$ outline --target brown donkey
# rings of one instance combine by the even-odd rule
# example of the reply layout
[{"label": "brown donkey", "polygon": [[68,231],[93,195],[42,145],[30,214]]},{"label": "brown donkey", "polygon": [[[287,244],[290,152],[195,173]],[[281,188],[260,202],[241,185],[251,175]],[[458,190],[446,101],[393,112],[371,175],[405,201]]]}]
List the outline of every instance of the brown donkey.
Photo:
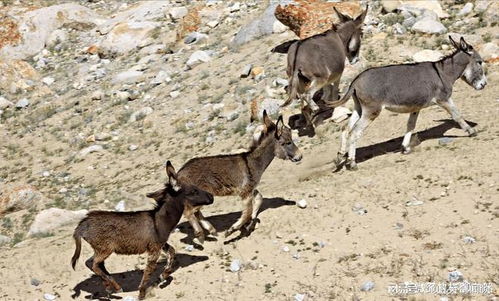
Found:
[{"label": "brown donkey", "polygon": [[[244,207],[241,217],[225,232],[226,237],[246,224],[246,230],[251,231],[257,222],[257,215],[263,200],[262,196],[256,188],[265,170],[276,156],[284,160],[288,159],[294,162],[302,160],[302,155],[298,148],[293,142],[291,130],[284,125],[281,115],[275,125],[264,110],[263,115],[263,131],[256,136],[249,151],[243,153],[194,158],[188,161],[178,172],[179,180],[195,185],[211,193],[215,196],[223,196],[238,195],[244,202]],[[203,227],[211,234],[216,236],[216,230],[203,216],[199,206],[189,207],[185,209],[184,214],[195,231],[195,243],[203,244],[205,237]]]},{"label": "brown donkey", "polygon": [[429,106],[437,105],[445,109],[460,126],[470,137],[476,135],[476,130],[469,125],[460,114],[451,97],[454,83],[460,78],[477,90],[483,89],[487,83],[483,68],[483,61],[478,52],[462,38],[458,44],[449,36],[451,44],[456,48],[455,52],[436,62],[426,62],[385,66],[367,69],[358,75],[352,82],[347,92],[340,101],[327,102],[329,106],[333,107],[344,104],[349,98],[353,97],[355,109],[349,121],[342,134],[340,150],[335,162],[337,171],[345,164],[348,169],[356,169],[355,155],[356,151],[356,145],[363,132],[380,113],[383,108],[398,113],[409,113],[409,118],[407,124],[407,130],[402,143],[403,153],[411,152],[410,144],[412,132],[414,131],[420,110]]},{"label": "brown donkey", "polygon": [[[334,8],[341,22],[337,27],[333,23],[333,28],[323,33],[301,40],[288,41],[272,49],[272,52],[284,53],[287,52],[287,73],[289,80],[289,85],[287,89],[289,96],[282,106],[286,106],[299,96],[302,101],[302,109],[308,124],[312,123],[312,114],[320,109],[313,99],[315,93],[322,89],[323,91],[323,100],[338,100],[338,87],[345,65],[345,60],[347,57],[352,65],[357,62],[361,44],[362,26],[368,10],[368,8],[356,18],[354,19],[342,14]],[[303,98],[308,104],[309,110],[303,110]],[[330,86],[333,82],[334,86]]]},{"label": "brown donkey", "polygon": [[104,260],[113,253],[126,255],[148,253],[147,264],[139,288],[139,299],[143,299],[146,294],[147,283],[155,268],[162,249],[166,250],[168,262],[160,277],[165,280],[173,270],[173,260],[175,252],[172,246],[168,245],[167,241],[171,232],[178,223],[186,205],[193,206],[209,205],[213,203],[213,197],[210,193],[182,181],[178,177],[169,160],[166,166],[166,171],[170,181],[163,189],[146,195],[156,200],[156,206],[153,210],[130,212],[92,211],[82,220],[76,228],[73,235],[76,245],[75,252],[71,260],[73,270],[81,252],[81,239],[86,240],[94,250],[94,255],[86,261],[87,267],[101,277],[108,293],[113,291],[122,292],[121,286],[110,276],[104,265]]}]

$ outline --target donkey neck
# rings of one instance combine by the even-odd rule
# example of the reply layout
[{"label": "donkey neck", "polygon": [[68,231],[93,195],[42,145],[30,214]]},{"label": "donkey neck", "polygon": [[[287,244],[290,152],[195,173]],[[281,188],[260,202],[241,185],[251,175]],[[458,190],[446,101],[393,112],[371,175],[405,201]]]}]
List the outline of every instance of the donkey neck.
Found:
[{"label": "donkey neck", "polygon": [[275,142],[272,131],[267,138],[266,136],[261,143],[253,149],[248,152],[246,158],[249,170],[254,179],[259,180],[265,170],[273,160],[275,156],[274,152]]},{"label": "donkey neck", "polygon": [[348,51],[348,44],[353,34],[353,31],[350,26],[343,25],[339,27],[336,32],[339,36],[345,48],[345,51]]},{"label": "donkey neck", "polygon": [[184,206],[182,200],[178,200],[170,196],[168,196],[164,201],[160,208],[156,211],[154,216],[157,235],[160,242],[167,242],[170,233],[173,229],[179,222],[184,210]]},{"label": "donkey neck", "polygon": [[444,58],[436,63],[440,70],[447,80],[451,81],[450,84],[453,85],[455,81],[461,77],[466,67],[469,62],[469,58],[467,54],[461,51],[459,51],[449,56]]}]

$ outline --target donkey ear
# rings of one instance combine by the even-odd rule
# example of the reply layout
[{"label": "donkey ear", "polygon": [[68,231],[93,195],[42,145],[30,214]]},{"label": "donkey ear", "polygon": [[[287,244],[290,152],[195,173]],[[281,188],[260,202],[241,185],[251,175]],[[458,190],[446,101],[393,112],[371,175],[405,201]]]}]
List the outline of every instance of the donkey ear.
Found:
[{"label": "donkey ear", "polygon": [[173,189],[173,190],[178,191],[179,191],[181,187],[180,186],[178,183],[177,174],[173,166],[170,161],[167,161],[166,166],[166,171],[167,175],[169,178],[169,182]]},{"label": "donkey ear", "polygon": [[282,115],[280,115],[276,123],[276,130],[275,134],[276,138],[280,138],[281,134],[282,135],[284,127],[284,124]]},{"label": "donkey ear", "polygon": [[460,47],[463,51],[468,52],[472,50],[473,49],[471,45],[470,45],[465,41],[463,37],[461,37],[460,42]]},{"label": "donkey ear", "polygon": [[349,16],[343,14],[336,9],[336,7],[333,7],[334,10],[338,16],[341,23],[345,23],[346,22],[352,20]]},{"label": "donkey ear", "polygon": [[149,193],[146,194],[146,197],[151,198],[156,200],[161,198],[164,192],[164,188],[163,188],[161,189],[160,189],[156,191]]},{"label": "donkey ear", "polygon": [[269,116],[268,115],[265,109],[263,112],[263,116],[264,132],[266,133],[270,127],[271,127],[273,123]]},{"label": "donkey ear", "polygon": [[366,16],[367,16],[368,9],[368,5],[367,4],[365,11],[356,18],[355,21],[357,24],[362,25],[364,21]]},{"label": "donkey ear", "polygon": [[459,51],[460,47],[453,39],[451,35],[448,36],[450,43],[451,41],[452,46],[453,46],[457,49],[458,49]]}]

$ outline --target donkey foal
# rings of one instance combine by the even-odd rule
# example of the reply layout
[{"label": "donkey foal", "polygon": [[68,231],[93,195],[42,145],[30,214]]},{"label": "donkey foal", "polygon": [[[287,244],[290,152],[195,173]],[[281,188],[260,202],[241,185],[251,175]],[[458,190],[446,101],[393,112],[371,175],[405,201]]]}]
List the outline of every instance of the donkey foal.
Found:
[{"label": "donkey foal", "polygon": [[113,253],[126,255],[148,253],[148,259],[139,288],[139,299],[145,298],[148,281],[155,268],[162,249],[166,250],[168,262],[160,277],[165,280],[173,270],[173,259],[175,252],[172,246],[168,245],[167,241],[171,232],[178,223],[181,217],[186,204],[196,206],[213,204],[213,196],[209,193],[192,185],[179,181],[176,173],[169,160],[166,166],[166,171],[169,178],[169,182],[164,189],[146,195],[155,199],[157,204],[154,210],[130,212],[92,211],[82,220],[76,228],[73,235],[76,245],[76,249],[71,261],[73,270],[80,255],[81,249],[81,238],[87,241],[94,250],[94,255],[86,261],[87,267],[101,277],[108,293],[114,291],[121,292],[122,288],[110,275],[104,265],[104,260]]}]

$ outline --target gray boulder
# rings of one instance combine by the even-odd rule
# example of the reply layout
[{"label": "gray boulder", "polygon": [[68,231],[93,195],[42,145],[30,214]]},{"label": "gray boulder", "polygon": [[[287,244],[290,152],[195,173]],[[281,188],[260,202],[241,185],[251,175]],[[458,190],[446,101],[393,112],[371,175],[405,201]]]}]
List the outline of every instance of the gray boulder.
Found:
[{"label": "gray boulder", "polygon": [[69,224],[76,223],[82,219],[86,215],[88,211],[84,209],[83,210],[73,211],[57,208],[50,208],[45,210],[44,210],[37,214],[28,232],[28,236],[48,234],[54,230],[62,226]]}]

